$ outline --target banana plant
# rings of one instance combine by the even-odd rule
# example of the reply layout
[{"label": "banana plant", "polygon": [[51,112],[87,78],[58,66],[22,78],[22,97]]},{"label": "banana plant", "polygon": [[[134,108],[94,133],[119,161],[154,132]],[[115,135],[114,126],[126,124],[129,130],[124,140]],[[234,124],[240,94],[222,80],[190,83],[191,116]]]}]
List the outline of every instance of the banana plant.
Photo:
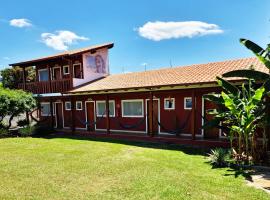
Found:
[{"label": "banana plant", "polygon": [[246,82],[242,84],[242,87],[237,87],[224,79],[217,76],[218,85],[224,90],[219,94],[210,94],[204,95],[205,99],[213,102],[217,105],[217,109],[212,109],[207,111],[207,113],[214,116],[213,120],[205,124],[204,128],[212,127],[214,126],[219,128],[226,129],[228,135],[231,142],[231,146],[233,147],[233,140],[236,136],[238,139],[238,155],[244,154],[248,163],[250,155],[254,154],[254,136],[256,131],[259,127],[260,121],[264,119],[265,111],[265,106],[263,102],[263,97],[265,89],[263,85],[259,88],[255,89],[255,81],[250,79]]}]

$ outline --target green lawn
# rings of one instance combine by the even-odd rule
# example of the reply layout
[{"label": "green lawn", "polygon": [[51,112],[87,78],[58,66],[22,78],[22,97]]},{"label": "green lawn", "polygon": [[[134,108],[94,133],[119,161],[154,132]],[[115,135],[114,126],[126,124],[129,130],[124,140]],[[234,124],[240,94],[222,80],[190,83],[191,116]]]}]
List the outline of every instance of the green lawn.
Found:
[{"label": "green lawn", "polygon": [[147,199],[235,199],[269,199],[270,196],[264,192],[245,185],[244,177],[239,176],[235,179],[235,172],[228,169],[211,169],[204,156],[195,150],[167,145],[156,145],[144,143],[122,143],[115,141],[105,140],[101,141],[72,139],[64,138],[47,139],[33,138],[11,138],[7,139],[0,139],[0,199],[107,199],[134,199],[138,200]]}]

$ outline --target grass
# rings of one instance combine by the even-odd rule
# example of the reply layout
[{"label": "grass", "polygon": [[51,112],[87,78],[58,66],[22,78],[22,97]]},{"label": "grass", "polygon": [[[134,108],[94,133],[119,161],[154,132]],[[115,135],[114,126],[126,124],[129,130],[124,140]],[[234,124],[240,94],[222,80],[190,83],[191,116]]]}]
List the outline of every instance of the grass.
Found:
[{"label": "grass", "polygon": [[191,149],[169,145],[158,145],[132,142],[128,143],[110,140],[84,140],[68,138],[54,138],[50,139],[40,138],[10,138],[6,139],[0,139],[0,199],[97,199],[201,199],[269,199],[269,195],[260,190],[247,186],[243,176],[235,176],[235,172],[226,168],[220,169],[211,169],[204,156],[199,150]]}]

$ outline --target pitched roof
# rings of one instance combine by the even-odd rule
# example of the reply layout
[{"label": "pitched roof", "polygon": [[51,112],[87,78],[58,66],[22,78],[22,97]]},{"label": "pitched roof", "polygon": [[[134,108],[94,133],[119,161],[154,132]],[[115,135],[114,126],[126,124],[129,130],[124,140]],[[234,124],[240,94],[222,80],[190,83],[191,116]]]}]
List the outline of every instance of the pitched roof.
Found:
[{"label": "pitched roof", "polygon": [[50,59],[52,59],[64,56],[71,56],[73,55],[82,53],[103,48],[112,48],[114,44],[112,43],[103,43],[105,44],[94,45],[78,49],[71,50],[67,51],[65,51],[55,54],[44,57],[42,57],[30,60],[19,62],[11,64],[8,65],[12,66],[21,65],[34,63]]},{"label": "pitched roof", "polygon": [[248,69],[251,65],[257,70],[262,71],[268,73],[267,68],[256,58],[245,58],[243,59],[231,60],[219,62],[213,62],[205,64],[196,64],[188,66],[177,67],[146,71],[142,72],[135,72],[131,73],[110,75],[102,79],[89,83],[77,88],[70,91],[69,93],[80,93],[85,92],[104,91],[125,89],[146,88],[150,87],[171,86],[189,85],[207,83],[216,83],[216,76],[221,76],[226,72],[239,69]]}]

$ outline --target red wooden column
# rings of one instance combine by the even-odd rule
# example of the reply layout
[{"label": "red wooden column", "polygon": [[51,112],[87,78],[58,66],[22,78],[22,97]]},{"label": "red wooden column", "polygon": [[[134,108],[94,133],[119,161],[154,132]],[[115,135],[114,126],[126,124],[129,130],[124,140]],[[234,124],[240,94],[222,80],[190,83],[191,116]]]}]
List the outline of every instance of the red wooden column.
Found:
[{"label": "red wooden column", "polygon": [[196,138],[196,91],[194,88],[192,91],[192,113],[191,122],[191,126],[192,140],[195,140]]},{"label": "red wooden column", "polygon": [[148,116],[148,127],[149,125],[148,129],[148,132],[149,136],[153,136],[153,93],[154,92],[150,91],[150,97],[148,107],[148,113],[149,111]]},{"label": "red wooden column", "polygon": [[71,130],[74,134],[75,130],[75,101],[74,96],[71,96],[70,102],[71,100]]},{"label": "red wooden column", "polygon": [[109,96],[107,93],[106,98],[106,120],[107,134],[110,134],[110,118],[109,103]]},{"label": "red wooden column", "polygon": [[[50,89],[49,93],[52,93],[52,87],[51,78],[52,80],[51,73],[51,68],[47,65],[48,72],[49,74],[48,73],[49,81],[49,91]],[[46,92],[48,91],[44,91],[42,92]],[[46,90],[46,89],[45,88],[45,90]]]},{"label": "red wooden column", "polygon": [[50,99],[50,108],[51,122],[51,129],[54,129],[54,122],[53,109],[53,100],[51,96]]}]

